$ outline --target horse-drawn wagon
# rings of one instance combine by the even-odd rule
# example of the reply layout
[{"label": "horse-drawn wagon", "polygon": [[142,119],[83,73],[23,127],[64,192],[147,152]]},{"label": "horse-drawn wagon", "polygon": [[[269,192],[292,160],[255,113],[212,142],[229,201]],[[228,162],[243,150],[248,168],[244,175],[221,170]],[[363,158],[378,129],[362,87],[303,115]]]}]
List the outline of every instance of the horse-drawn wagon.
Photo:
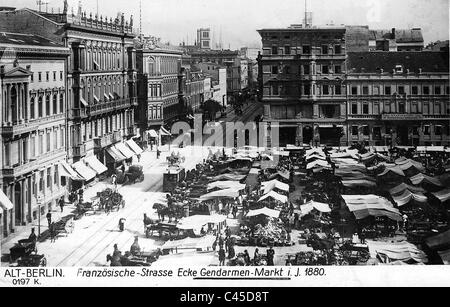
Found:
[{"label": "horse-drawn wagon", "polygon": [[22,239],[24,240],[20,240],[11,248],[10,249],[10,258],[11,262],[12,262],[22,257],[31,255],[33,252],[37,253],[36,241],[31,239]]},{"label": "horse-drawn wagon", "polygon": [[144,180],[143,166],[139,165],[131,165],[128,170],[125,174],[126,179],[125,180],[124,184],[129,183],[133,183],[145,181]]},{"label": "horse-drawn wagon", "polygon": [[65,236],[67,236],[73,232],[75,226],[74,221],[74,215],[70,215],[68,216],[62,217],[59,221],[54,223],[54,227],[55,235],[56,236],[60,234],[65,234]]},{"label": "horse-drawn wagon", "polygon": [[185,170],[184,168],[176,167],[169,167],[165,173],[163,175],[163,192],[170,192],[174,190],[177,187],[178,183],[184,180],[186,175]]}]

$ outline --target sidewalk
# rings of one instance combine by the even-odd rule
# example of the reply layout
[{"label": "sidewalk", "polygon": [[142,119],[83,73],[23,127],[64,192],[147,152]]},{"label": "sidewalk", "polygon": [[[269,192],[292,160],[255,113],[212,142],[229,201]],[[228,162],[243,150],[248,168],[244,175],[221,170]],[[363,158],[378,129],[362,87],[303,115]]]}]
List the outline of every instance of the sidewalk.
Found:
[{"label": "sidewalk", "polygon": [[[0,248],[1,252],[1,256],[3,259],[3,254],[9,254],[9,249],[14,246],[17,242],[19,240],[27,238],[30,234],[32,228],[35,228],[36,235],[39,235],[39,221],[40,223],[40,231],[41,235],[48,230],[48,222],[45,214],[38,220],[36,220],[25,226],[17,226],[16,231],[1,241]],[[153,151],[148,150],[143,152],[139,163],[137,162],[137,158],[133,156],[133,163],[142,165],[146,168],[150,168],[155,166],[166,160],[166,158],[169,154],[167,145],[160,147],[161,155],[159,160],[156,159],[156,149]],[[98,181],[85,189],[84,194],[84,200],[88,202],[95,196],[100,192],[107,188],[113,186],[110,182],[110,177],[102,181]],[[61,219],[74,213],[76,209],[76,205],[66,203],[62,213],[59,206],[52,208],[51,215],[52,213],[52,222],[59,222]],[[119,192],[123,185],[118,185]],[[43,241],[47,240],[44,237]]]}]

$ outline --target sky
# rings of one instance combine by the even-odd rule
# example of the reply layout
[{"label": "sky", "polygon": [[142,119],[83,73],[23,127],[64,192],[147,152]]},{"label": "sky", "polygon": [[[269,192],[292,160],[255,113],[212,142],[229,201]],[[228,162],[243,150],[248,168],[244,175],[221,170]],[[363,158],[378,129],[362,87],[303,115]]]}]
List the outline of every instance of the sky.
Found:
[{"label": "sky", "polygon": [[[190,44],[194,43],[196,36],[196,29],[207,26],[213,30],[213,44],[218,43],[221,35],[224,48],[237,49],[244,46],[253,47],[259,47],[261,43],[260,36],[255,30],[265,28],[284,28],[292,24],[297,24],[302,22],[305,6],[305,0],[142,0],[142,32],[146,35],[151,35],[160,37],[162,41],[176,45],[184,41]],[[433,41],[449,39],[449,0],[308,0],[308,11],[313,12],[313,25],[337,24],[358,25],[368,25],[372,29],[413,28],[422,28],[426,44]],[[81,0],[82,8],[88,12],[97,12],[97,2],[99,14],[110,17],[116,17],[118,12],[124,12],[128,21],[130,15],[134,15],[134,26],[139,29],[139,12],[140,0]],[[27,7],[37,9],[36,0],[0,0],[0,6],[12,6],[18,8]],[[42,0],[48,3],[48,11],[62,9],[64,0]],[[78,7],[78,0],[68,0],[70,6]],[[41,7],[45,11],[45,4]]]}]

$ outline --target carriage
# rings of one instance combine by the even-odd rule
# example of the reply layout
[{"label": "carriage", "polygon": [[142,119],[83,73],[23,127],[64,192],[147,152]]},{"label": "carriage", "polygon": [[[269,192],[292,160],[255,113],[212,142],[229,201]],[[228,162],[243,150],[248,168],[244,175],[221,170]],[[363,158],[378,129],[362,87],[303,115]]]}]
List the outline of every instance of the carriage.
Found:
[{"label": "carriage", "polygon": [[358,262],[363,263],[367,262],[370,258],[370,254],[367,245],[363,244],[355,244],[350,241],[346,241],[341,246],[340,245],[338,250],[339,252],[342,256],[345,261],[351,265],[354,265],[358,263]]},{"label": "carriage", "polygon": [[17,259],[17,266],[20,267],[46,267],[47,265],[47,260],[45,256],[43,255],[33,254],[29,254],[31,255],[26,255],[21,257]]},{"label": "carriage", "polygon": [[131,165],[128,170],[125,174],[126,179],[124,184],[129,183],[133,183],[145,181],[144,180],[143,166],[139,165]]},{"label": "carriage", "polygon": [[36,240],[24,239],[23,240],[19,240],[11,249],[10,247],[10,257],[11,263],[19,258],[31,255],[33,252],[37,253]]},{"label": "carriage", "polygon": [[108,188],[103,191],[99,193],[98,192],[99,200],[99,208],[105,210],[106,214],[114,210],[119,211],[120,209],[125,207],[125,201],[122,195],[116,191],[113,190],[109,188]]},{"label": "carriage", "polygon": [[176,168],[170,167],[163,175],[163,192],[170,192],[174,190],[177,187],[178,183],[184,180],[186,176],[186,173],[184,168]]},{"label": "carriage", "polygon": [[56,236],[60,234],[65,234],[66,237],[73,232],[75,226],[74,221],[74,215],[70,215],[68,216],[62,217],[60,221],[54,223],[54,227],[55,235]]}]

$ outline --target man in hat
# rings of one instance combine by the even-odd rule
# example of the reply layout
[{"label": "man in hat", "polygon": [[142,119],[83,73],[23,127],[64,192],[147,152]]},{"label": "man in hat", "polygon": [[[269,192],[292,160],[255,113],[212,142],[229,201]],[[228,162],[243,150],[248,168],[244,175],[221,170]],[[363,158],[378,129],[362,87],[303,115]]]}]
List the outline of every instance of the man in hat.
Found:
[{"label": "man in hat", "polygon": [[50,211],[49,211],[46,216],[48,223],[50,229],[50,226],[52,222],[52,215]]},{"label": "man in hat", "polygon": [[274,251],[272,246],[270,246],[270,247],[267,251],[267,265],[270,266],[274,266],[274,259],[275,251]]},{"label": "man in hat", "polygon": [[37,241],[37,237],[35,233],[35,228],[32,228],[31,231],[31,233],[28,238],[29,241],[35,242]]}]

